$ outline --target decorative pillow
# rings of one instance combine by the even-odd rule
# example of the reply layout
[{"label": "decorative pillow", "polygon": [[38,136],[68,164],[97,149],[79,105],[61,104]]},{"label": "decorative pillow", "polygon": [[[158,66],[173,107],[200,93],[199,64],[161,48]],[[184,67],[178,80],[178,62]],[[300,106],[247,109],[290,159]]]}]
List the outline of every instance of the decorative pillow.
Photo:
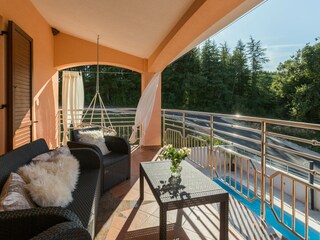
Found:
[{"label": "decorative pillow", "polygon": [[23,178],[26,182],[26,189],[28,189],[32,198],[34,202],[43,207],[50,206],[58,206],[65,207],[73,200],[71,192],[75,189],[79,174],[79,162],[71,155],[59,154],[46,161],[34,162],[28,165],[21,167],[18,171]]},{"label": "decorative pillow", "polygon": [[79,140],[80,142],[92,144],[96,145],[101,151],[104,156],[110,152],[107,147],[105,143],[105,141],[103,133],[101,130],[95,130],[93,131],[83,131],[79,132],[79,136],[78,134]]},{"label": "decorative pillow", "polygon": [[26,184],[22,178],[16,173],[11,173],[3,187],[0,197],[0,211],[10,211],[14,210],[27,209],[35,207],[35,205],[28,194],[26,187],[25,189]]},{"label": "decorative pillow", "polygon": [[60,154],[71,155],[70,149],[66,146],[62,146],[57,148],[52,151],[51,151],[38,155],[31,160],[34,161],[46,161],[48,160],[56,155]]}]

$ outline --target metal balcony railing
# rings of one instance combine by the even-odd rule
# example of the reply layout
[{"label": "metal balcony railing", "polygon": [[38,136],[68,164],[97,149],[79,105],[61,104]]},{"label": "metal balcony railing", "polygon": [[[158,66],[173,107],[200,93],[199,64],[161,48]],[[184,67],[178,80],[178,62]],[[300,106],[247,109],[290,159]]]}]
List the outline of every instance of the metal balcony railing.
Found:
[{"label": "metal balcony railing", "polygon": [[[320,149],[320,141],[306,137],[296,136],[301,134],[319,138],[320,134],[320,125],[307,123],[231,115],[200,112],[162,109],[162,132],[164,144],[172,144],[176,147],[189,147],[193,150],[189,159],[202,167],[210,169],[211,176],[218,179],[233,189],[239,194],[250,201],[260,198],[260,217],[265,220],[266,212],[266,204],[270,207],[277,221],[301,239],[309,239],[310,228],[319,229],[319,222],[310,220],[309,209],[314,209],[319,219],[320,199],[320,154],[307,148],[309,146]],[[304,223],[303,233],[295,228],[297,220]],[[284,214],[290,214],[289,221],[284,219]]]}]

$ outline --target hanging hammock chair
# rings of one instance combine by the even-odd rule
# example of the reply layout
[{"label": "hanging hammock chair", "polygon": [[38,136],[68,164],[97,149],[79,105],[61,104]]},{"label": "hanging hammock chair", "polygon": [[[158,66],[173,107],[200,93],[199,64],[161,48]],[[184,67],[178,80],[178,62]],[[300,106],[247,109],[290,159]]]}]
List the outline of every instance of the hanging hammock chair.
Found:
[{"label": "hanging hammock chair", "polygon": [[[99,89],[99,34],[97,37],[97,61],[96,82],[96,92],[89,106],[86,111],[82,117],[81,122],[76,128],[79,129],[93,127],[98,127],[103,131],[104,135],[114,136],[118,134],[117,133],[114,129],[111,121],[107,112],[107,110],[103,102]],[[105,124],[107,120],[108,124]],[[100,124],[99,122],[98,118],[99,120],[100,118]]]}]

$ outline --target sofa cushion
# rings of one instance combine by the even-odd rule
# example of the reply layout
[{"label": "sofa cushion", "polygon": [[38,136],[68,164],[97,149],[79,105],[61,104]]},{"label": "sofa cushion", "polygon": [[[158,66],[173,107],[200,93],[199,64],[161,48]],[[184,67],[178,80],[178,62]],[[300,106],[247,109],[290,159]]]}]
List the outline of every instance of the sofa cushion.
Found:
[{"label": "sofa cushion", "polygon": [[127,162],[128,158],[128,155],[126,154],[114,152],[110,152],[110,153],[102,157],[103,165],[105,166],[109,166],[114,164],[120,161],[126,160]]},{"label": "sofa cushion", "polygon": [[82,171],[79,177],[77,187],[72,194],[73,200],[66,208],[76,213],[80,220],[81,220],[84,227],[87,228],[89,224],[91,219],[96,216],[92,216],[95,211],[94,209],[97,202],[95,198],[100,197],[100,192],[96,190],[99,183],[100,185],[100,180],[99,176],[100,169],[89,169]]},{"label": "sofa cushion", "polygon": [[2,190],[0,197],[0,211],[9,211],[16,210],[27,209],[35,207],[35,205],[32,200],[28,193],[27,189],[25,188],[26,184],[22,178],[16,173],[11,173],[6,182]]}]

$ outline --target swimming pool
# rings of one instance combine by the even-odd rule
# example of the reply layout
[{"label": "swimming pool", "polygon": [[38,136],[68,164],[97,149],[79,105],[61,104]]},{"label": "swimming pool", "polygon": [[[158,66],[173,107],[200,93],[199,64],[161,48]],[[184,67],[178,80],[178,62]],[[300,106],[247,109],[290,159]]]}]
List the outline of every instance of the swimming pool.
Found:
[{"label": "swimming pool", "polygon": [[[256,199],[251,202],[247,200],[231,188],[221,181],[217,179],[214,179],[215,182],[231,194],[231,195],[257,215],[260,216],[260,199]],[[299,238],[280,224],[276,219],[268,205],[266,205],[266,222],[279,231],[282,235],[288,239],[299,240]],[[320,240],[320,232],[309,226],[309,240]],[[295,223],[296,231],[302,236],[304,236],[304,230],[305,228],[304,223],[296,218],[296,225]],[[290,228],[292,225],[292,216],[286,212],[284,212],[284,221]],[[272,207],[279,217],[280,215],[280,208],[276,206]],[[246,196],[248,192],[248,189],[243,186],[242,189],[242,193]],[[236,187],[240,192],[240,183],[237,182]],[[251,198],[255,194],[251,191],[249,191],[249,195]],[[234,179],[231,180],[231,185],[234,186]],[[227,177],[226,179],[227,183],[229,181]]]}]

